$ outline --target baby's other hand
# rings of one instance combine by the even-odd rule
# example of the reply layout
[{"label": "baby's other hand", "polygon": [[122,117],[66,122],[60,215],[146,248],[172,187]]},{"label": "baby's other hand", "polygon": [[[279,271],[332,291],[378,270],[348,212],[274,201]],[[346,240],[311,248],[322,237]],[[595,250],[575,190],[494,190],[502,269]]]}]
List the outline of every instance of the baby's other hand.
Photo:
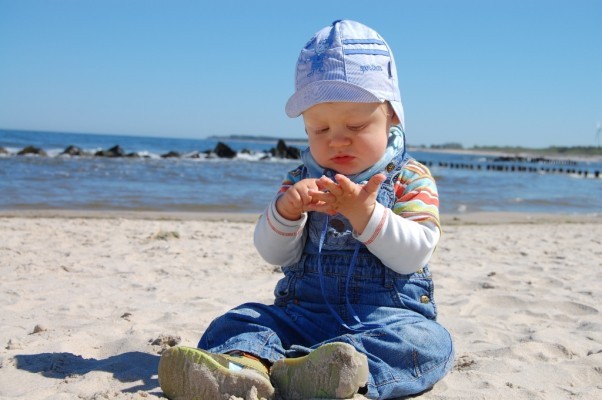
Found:
[{"label": "baby's other hand", "polygon": [[296,220],[300,219],[302,214],[307,211],[312,211],[312,206],[318,201],[310,194],[320,190],[319,189],[316,179],[303,179],[291,187],[278,198],[276,202],[276,209],[281,216],[289,220]]}]

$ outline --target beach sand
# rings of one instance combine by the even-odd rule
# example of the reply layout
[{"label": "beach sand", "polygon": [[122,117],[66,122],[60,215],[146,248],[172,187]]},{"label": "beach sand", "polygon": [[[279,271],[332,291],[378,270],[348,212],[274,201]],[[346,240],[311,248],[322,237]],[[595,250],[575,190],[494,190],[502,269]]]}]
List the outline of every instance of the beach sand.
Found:
[{"label": "beach sand", "polygon": [[[172,345],[196,346],[200,336],[214,317],[245,301],[271,302],[274,284],[280,277],[279,269],[264,262],[253,248],[252,235],[256,214],[183,214],[19,211],[0,214],[0,399],[153,399],[162,397],[156,374],[160,351]],[[420,399],[601,399],[602,391],[602,217],[513,214],[470,214],[443,217],[444,235],[430,265],[435,279],[439,321],[453,333],[457,358],[452,372]]]}]

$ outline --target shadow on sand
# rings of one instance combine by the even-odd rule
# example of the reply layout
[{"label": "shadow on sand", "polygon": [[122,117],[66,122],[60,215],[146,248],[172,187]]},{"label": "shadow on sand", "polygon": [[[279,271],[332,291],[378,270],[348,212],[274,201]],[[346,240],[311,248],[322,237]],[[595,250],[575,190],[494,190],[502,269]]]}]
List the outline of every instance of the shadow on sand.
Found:
[{"label": "shadow on sand", "polygon": [[15,355],[16,368],[34,373],[38,373],[48,378],[61,379],[76,375],[83,375],[92,371],[103,371],[111,373],[113,377],[121,382],[133,382],[142,381],[142,384],[123,390],[125,392],[134,393],[138,391],[152,391],[156,389],[158,395],[160,392],[158,379],[153,377],[157,372],[160,356],[141,352],[128,352],[103,359],[86,358],[70,353],[64,352],[60,353],[45,353],[25,355]]}]

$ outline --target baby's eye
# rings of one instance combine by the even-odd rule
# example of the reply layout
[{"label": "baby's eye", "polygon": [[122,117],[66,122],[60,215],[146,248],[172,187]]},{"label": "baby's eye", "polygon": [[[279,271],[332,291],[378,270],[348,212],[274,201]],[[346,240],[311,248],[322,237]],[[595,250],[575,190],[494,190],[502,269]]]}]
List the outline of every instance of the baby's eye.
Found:
[{"label": "baby's eye", "polygon": [[347,128],[351,131],[361,131],[366,125],[367,124],[362,124],[360,125],[349,125]]},{"label": "baby's eye", "polygon": [[317,134],[324,133],[328,132],[329,128],[327,127],[323,127],[325,128],[320,128],[314,129],[314,132]]}]

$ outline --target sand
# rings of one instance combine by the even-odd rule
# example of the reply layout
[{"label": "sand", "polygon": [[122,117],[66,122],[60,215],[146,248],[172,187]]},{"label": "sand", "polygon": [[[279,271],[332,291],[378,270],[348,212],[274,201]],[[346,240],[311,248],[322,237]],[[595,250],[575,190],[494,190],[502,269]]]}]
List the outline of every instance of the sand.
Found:
[{"label": "sand", "polygon": [[[258,215],[238,214],[186,214],[58,212],[0,212],[0,399],[162,399],[156,373],[161,350],[176,344],[194,346],[213,317],[244,301],[271,302],[274,283],[281,277],[278,269],[262,261],[252,245],[253,224]],[[444,235],[432,261],[440,322],[450,330],[456,343],[457,361],[451,373],[420,399],[602,399],[602,216],[499,214],[470,214],[444,217]]]}]

